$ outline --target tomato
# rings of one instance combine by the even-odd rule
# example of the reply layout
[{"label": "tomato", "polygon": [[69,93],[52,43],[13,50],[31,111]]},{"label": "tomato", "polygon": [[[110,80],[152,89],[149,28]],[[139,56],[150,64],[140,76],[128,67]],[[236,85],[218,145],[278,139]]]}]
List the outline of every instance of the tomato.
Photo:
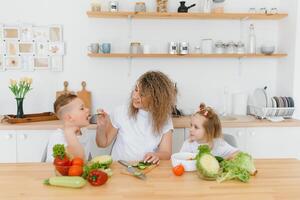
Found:
[{"label": "tomato", "polygon": [[68,176],[81,176],[83,174],[83,170],[82,166],[74,165],[70,167],[68,172]]},{"label": "tomato", "polygon": [[181,176],[184,172],[184,168],[182,164],[175,166],[172,170],[175,175],[177,176]]},{"label": "tomato", "polygon": [[79,157],[75,157],[72,161],[72,165],[83,166],[84,165],[84,161],[80,158]]},{"label": "tomato", "polygon": [[68,157],[66,156],[65,155],[63,159],[59,156],[55,158],[53,164],[57,166],[70,166],[70,161]]},{"label": "tomato", "polygon": [[102,185],[107,182],[108,178],[108,177],[107,173],[101,171],[96,169],[90,171],[88,176],[87,179],[90,183],[91,185],[96,186]]}]

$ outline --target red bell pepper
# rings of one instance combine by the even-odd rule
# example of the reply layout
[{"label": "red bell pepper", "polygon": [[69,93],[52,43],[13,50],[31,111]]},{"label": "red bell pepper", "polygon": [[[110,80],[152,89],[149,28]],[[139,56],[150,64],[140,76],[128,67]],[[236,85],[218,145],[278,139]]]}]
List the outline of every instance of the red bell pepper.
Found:
[{"label": "red bell pepper", "polygon": [[98,186],[102,185],[107,182],[108,178],[108,175],[106,173],[96,169],[90,171],[88,176],[87,179],[90,183],[90,184],[94,186]]}]

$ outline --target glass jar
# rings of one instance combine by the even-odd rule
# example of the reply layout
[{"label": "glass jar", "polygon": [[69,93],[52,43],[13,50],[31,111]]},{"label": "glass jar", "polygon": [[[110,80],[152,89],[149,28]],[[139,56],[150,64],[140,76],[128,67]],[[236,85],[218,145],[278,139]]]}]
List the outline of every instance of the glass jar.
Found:
[{"label": "glass jar", "polygon": [[156,8],[157,6],[157,12],[161,12],[160,13],[164,12],[168,12],[168,0],[158,0],[156,1],[157,5]]},{"label": "glass jar", "polygon": [[226,53],[231,54],[237,53],[236,52],[236,44],[232,41],[231,41],[227,43],[226,48]]},{"label": "glass jar", "polygon": [[118,1],[110,1],[109,4],[109,11],[112,12],[118,12],[119,10],[119,5]]},{"label": "glass jar", "polygon": [[133,54],[138,54],[142,53],[142,48],[141,43],[137,42],[131,42],[130,47],[130,53]]},{"label": "glass jar", "polygon": [[145,2],[136,2],[135,7],[135,12],[146,12],[146,6]]},{"label": "glass jar", "polygon": [[213,3],[212,10],[213,13],[224,13],[225,1],[221,2],[223,1],[218,2],[214,1]]},{"label": "glass jar", "polygon": [[217,41],[215,44],[215,53],[219,54],[223,54],[224,53],[224,49],[225,47],[223,42],[221,41]]},{"label": "glass jar", "polygon": [[251,9],[250,7],[248,12],[251,14],[255,14],[256,12],[256,8],[252,7]]},{"label": "glass jar", "polygon": [[259,9],[259,14],[266,14],[267,13],[267,9],[264,7],[263,7]]},{"label": "glass jar", "polygon": [[91,11],[96,12],[100,12],[101,10],[101,5],[99,0],[92,0],[91,3]]},{"label": "glass jar", "polygon": [[211,39],[202,39],[201,45],[202,49],[202,53],[205,54],[211,54],[213,50],[213,40]]},{"label": "glass jar", "polygon": [[236,52],[237,50],[237,54],[245,54],[245,44],[243,42],[239,41],[236,45],[236,50],[237,48]]}]

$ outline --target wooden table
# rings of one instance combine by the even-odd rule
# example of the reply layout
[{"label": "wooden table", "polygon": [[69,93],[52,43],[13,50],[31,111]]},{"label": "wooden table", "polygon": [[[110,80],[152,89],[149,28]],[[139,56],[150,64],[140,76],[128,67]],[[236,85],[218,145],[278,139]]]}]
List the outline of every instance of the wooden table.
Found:
[{"label": "wooden table", "polygon": [[88,184],[84,188],[80,189],[63,188],[43,185],[43,180],[54,175],[52,164],[42,163],[18,164],[0,164],[0,199],[3,200],[42,200],[47,199],[65,200],[69,199],[76,200],[82,199],[86,200],[105,199],[152,199],[168,199],[172,200],[193,199],[199,199],[203,200],[212,199],[245,200],[250,199],[261,200],[275,200],[300,199],[300,161],[288,159],[283,160],[256,160],[255,162],[258,172],[257,176],[251,178],[250,183],[243,183],[236,181],[229,181],[220,184],[214,181],[205,181],[198,178],[195,172],[185,173],[181,178],[172,174],[170,161],[162,161],[159,167],[156,168],[147,175],[147,180],[143,181],[131,176],[120,174],[122,167],[117,163],[112,164],[113,175],[105,185],[98,187],[94,187]]}]

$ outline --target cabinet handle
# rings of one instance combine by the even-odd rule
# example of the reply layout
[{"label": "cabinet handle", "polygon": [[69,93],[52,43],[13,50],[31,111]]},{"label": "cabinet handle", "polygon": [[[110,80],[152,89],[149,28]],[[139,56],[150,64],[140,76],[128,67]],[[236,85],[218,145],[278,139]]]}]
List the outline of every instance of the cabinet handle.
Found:
[{"label": "cabinet handle", "polygon": [[12,134],[7,134],[7,135],[4,137],[8,140],[13,138]]},{"label": "cabinet handle", "polygon": [[250,136],[255,136],[256,134],[254,131],[250,133]]},{"label": "cabinet handle", "polygon": [[238,137],[242,136],[242,132],[240,131],[238,131],[237,135]]},{"label": "cabinet handle", "polygon": [[20,139],[25,140],[27,139],[27,135],[26,134],[22,134],[21,136],[20,134]]}]

